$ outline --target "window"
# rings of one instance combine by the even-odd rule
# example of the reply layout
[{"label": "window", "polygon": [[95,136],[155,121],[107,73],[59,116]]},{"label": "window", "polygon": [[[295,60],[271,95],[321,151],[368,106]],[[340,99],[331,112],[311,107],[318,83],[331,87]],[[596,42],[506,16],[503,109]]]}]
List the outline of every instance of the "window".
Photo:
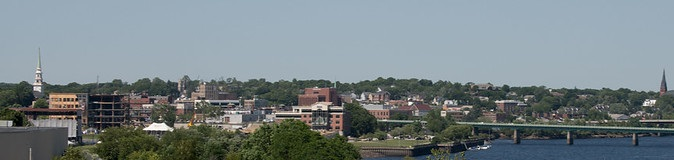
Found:
[{"label": "window", "polygon": [[340,115],[336,115],[336,118],[340,118]]},{"label": "window", "polygon": [[336,124],[340,124],[340,121],[335,121]]}]

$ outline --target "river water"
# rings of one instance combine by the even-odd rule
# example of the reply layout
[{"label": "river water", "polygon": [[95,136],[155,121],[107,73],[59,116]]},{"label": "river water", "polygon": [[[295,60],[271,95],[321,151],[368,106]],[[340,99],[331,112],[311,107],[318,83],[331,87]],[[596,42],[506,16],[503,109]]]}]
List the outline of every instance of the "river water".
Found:
[{"label": "river water", "polygon": [[[631,137],[627,138],[607,138],[585,139],[575,139],[573,145],[566,145],[566,139],[544,140],[522,140],[520,144],[513,144],[513,140],[493,140],[491,148],[487,150],[471,151],[466,151],[464,156],[468,159],[489,160],[499,160],[503,159],[508,160],[554,160],[558,159],[603,160],[651,160],[674,160],[674,137],[670,136],[666,137],[639,137],[639,146],[632,146]],[[402,157],[387,157],[383,158],[374,158],[369,160],[402,159]],[[426,156],[419,156],[415,159],[426,159]]]}]

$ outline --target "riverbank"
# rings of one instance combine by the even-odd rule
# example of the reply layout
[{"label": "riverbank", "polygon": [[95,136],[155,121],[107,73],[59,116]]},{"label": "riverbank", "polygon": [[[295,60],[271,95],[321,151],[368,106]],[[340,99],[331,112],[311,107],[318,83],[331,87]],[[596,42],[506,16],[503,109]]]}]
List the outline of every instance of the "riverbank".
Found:
[{"label": "riverbank", "polygon": [[361,146],[360,151],[361,157],[366,158],[396,157],[402,157],[409,156],[413,157],[431,154],[431,149],[448,150],[452,153],[462,152],[467,150],[468,148],[473,147],[480,145],[484,145],[484,139],[479,139],[477,140],[472,140],[461,142],[448,143],[438,144],[433,144],[429,143],[410,146]]}]

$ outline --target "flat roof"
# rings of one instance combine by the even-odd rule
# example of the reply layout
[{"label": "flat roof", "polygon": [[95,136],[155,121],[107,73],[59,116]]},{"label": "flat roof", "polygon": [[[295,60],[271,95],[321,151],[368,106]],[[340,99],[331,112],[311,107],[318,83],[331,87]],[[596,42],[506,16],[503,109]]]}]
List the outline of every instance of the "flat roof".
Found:
[{"label": "flat roof", "polygon": [[10,109],[23,112],[76,112],[81,109],[58,109],[40,108],[31,108],[25,107],[27,108],[10,108]]},{"label": "flat roof", "polygon": [[65,127],[0,127],[0,133],[18,133],[34,131],[44,130],[63,129],[68,129]]}]

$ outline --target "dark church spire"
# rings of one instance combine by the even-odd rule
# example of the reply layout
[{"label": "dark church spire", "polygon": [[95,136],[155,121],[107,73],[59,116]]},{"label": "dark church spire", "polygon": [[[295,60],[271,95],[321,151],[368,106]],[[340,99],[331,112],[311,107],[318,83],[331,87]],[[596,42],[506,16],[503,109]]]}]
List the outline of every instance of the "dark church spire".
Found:
[{"label": "dark church spire", "polygon": [[665,75],[665,71],[663,68],[663,73],[660,89],[660,96],[664,95],[667,91],[667,87]]}]

